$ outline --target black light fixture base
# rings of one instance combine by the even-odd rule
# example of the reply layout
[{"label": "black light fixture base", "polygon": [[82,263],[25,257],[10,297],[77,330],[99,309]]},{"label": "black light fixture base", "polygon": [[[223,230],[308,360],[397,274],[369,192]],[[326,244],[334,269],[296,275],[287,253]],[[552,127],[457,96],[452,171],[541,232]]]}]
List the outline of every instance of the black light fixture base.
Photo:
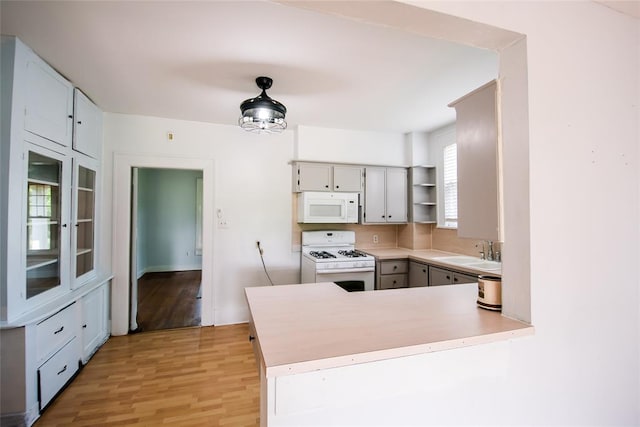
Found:
[{"label": "black light fixture base", "polygon": [[260,76],[255,79],[257,86],[263,90],[269,89],[272,85],[273,81],[270,77]]}]

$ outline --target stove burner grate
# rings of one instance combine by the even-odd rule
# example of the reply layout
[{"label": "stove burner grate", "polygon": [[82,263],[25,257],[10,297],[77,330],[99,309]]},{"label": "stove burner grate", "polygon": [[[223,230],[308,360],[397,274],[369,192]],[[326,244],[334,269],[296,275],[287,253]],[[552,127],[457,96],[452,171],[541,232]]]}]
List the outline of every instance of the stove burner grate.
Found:
[{"label": "stove burner grate", "polygon": [[337,252],[341,255],[352,258],[362,257],[366,257],[367,255],[357,250],[341,250]]},{"label": "stove burner grate", "polygon": [[309,253],[312,257],[317,258],[323,259],[332,258],[336,258],[336,256],[328,252],[324,251],[310,251]]}]

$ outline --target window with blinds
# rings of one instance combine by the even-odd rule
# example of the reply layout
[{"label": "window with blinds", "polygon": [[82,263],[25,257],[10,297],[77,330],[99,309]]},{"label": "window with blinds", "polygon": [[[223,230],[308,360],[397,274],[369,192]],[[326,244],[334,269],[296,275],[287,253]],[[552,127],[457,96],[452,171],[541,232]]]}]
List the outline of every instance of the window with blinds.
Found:
[{"label": "window with blinds", "polygon": [[457,200],[457,147],[455,143],[444,147],[444,160],[443,164],[444,184],[444,214],[445,218],[444,225],[446,227],[457,228],[458,219]]}]

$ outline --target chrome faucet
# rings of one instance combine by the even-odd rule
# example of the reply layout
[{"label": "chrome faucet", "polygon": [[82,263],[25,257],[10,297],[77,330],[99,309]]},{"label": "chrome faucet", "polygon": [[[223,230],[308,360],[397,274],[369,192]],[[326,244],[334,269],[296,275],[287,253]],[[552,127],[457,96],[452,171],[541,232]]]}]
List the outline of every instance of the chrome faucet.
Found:
[{"label": "chrome faucet", "polygon": [[488,249],[486,259],[490,261],[493,261],[494,259],[493,241],[487,241],[488,245]]}]

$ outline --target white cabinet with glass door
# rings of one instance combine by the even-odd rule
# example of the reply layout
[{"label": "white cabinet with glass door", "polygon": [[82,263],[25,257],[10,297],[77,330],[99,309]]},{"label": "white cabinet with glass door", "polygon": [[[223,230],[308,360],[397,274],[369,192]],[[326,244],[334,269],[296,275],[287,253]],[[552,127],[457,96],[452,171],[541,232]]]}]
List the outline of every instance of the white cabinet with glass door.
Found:
[{"label": "white cabinet with glass door", "polygon": [[98,165],[96,161],[82,156],[76,156],[73,160],[73,211],[71,237],[72,246],[71,251],[71,260],[72,288],[77,288],[96,276],[96,246],[95,242],[96,226],[96,200]]},{"label": "white cabinet with glass door", "polygon": [[[21,271],[11,267],[13,286],[18,286],[19,292],[16,300],[8,301],[7,312],[18,314],[41,303],[47,299],[68,290],[69,222],[69,189],[70,173],[67,159],[59,154],[32,144],[25,144],[26,177],[24,190],[26,203],[24,215],[24,225],[20,228],[26,230],[26,239],[22,243],[24,247],[21,263],[24,267]],[[9,235],[20,236],[10,226]],[[17,244],[20,239],[12,240]]]}]

